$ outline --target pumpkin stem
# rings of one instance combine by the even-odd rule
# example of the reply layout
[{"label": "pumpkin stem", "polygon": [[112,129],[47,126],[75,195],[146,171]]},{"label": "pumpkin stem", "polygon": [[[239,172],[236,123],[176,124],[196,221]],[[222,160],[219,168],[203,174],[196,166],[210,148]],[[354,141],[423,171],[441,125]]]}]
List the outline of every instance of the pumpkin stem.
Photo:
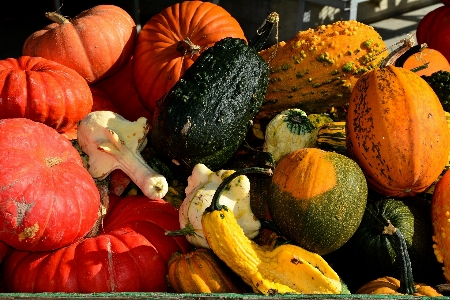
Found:
[{"label": "pumpkin stem", "polygon": [[400,265],[401,274],[400,272],[400,286],[398,292],[411,295],[417,291],[415,286],[411,264],[407,247],[405,240],[402,234],[399,229],[394,227],[388,219],[388,226],[385,227],[383,234],[387,234],[392,237],[395,247],[396,257],[400,259],[398,262]]},{"label": "pumpkin stem", "polygon": [[[389,65],[393,65],[397,66],[396,62],[400,57],[413,47],[415,42],[413,36],[414,38],[414,34],[411,34],[409,38],[402,39],[401,41],[395,44],[394,45],[394,46],[400,44],[400,46],[391,52],[382,62],[380,66],[381,67],[385,67]],[[404,62],[405,61],[403,61],[402,66]],[[408,57],[410,56],[409,54]]]},{"label": "pumpkin stem", "polygon": [[252,173],[264,174],[270,176],[274,175],[273,174],[273,170],[269,168],[253,167],[251,167],[247,168],[239,169],[224,179],[218,187],[215,192],[210,205],[208,208],[206,208],[205,212],[211,212],[215,210],[227,209],[224,205],[220,205],[219,202],[219,198],[224,188],[230,184],[232,180],[241,175]]},{"label": "pumpkin stem", "polygon": [[275,56],[278,48],[278,30],[279,18],[279,14],[275,12],[271,12],[267,17],[262,24],[257,30],[256,35],[249,41],[248,45],[252,47],[258,51],[262,50],[264,45],[268,38],[274,26],[276,26],[276,49],[271,56],[271,60]]},{"label": "pumpkin stem", "polygon": [[46,12],[45,15],[47,18],[56,23],[60,25],[63,24],[70,23],[70,22],[67,18],[56,12]]},{"label": "pumpkin stem", "polygon": [[190,37],[186,37],[186,38],[178,42],[176,49],[184,56],[189,55],[191,56],[198,55],[202,49],[202,47],[193,43],[192,42],[189,38]]}]

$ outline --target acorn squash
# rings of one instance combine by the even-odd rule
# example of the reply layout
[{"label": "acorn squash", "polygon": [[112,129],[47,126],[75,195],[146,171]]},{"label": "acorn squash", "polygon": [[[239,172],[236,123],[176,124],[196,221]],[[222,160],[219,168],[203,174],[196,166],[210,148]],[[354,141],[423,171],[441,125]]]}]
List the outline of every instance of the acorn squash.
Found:
[{"label": "acorn squash", "polygon": [[442,275],[441,267],[434,256],[432,244],[431,206],[429,202],[418,197],[408,197],[401,200],[393,198],[369,200],[362,221],[356,232],[344,246],[328,256],[327,259],[332,262],[336,270],[352,290],[361,286],[367,282],[385,276],[400,278],[401,272],[397,264],[400,259],[396,251],[396,245],[389,235],[385,234],[385,228],[389,223],[401,231],[404,237],[411,262],[413,276],[416,281],[434,285],[445,281]]},{"label": "acorn squash", "polygon": [[269,211],[272,219],[283,234],[297,245],[320,255],[325,255],[337,249],[347,242],[357,229],[363,216],[367,200],[368,188],[363,172],[357,164],[346,156],[333,152],[324,151],[316,148],[304,148],[292,152],[284,156],[276,165],[270,187],[270,196],[268,200]]}]

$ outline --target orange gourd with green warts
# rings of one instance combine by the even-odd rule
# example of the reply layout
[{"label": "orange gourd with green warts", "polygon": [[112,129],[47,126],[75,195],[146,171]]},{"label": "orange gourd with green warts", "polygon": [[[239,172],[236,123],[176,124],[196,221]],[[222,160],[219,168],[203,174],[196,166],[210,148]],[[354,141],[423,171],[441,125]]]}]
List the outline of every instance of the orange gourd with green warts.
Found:
[{"label": "orange gourd with green warts", "polygon": [[385,44],[378,32],[372,27],[356,21],[339,21],[329,25],[322,25],[314,29],[299,32],[296,36],[286,42],[281,42],[259,53],[270,62],[271,70],[269,87],[265,100],[257,118],[267,120],[272,118],[278,113],[289,108],[299,108],[308,113],[323,112],[327,111],[331,108],[348,104],[351,91],[358,78],[365,72],[378,66],[387,53]]}]

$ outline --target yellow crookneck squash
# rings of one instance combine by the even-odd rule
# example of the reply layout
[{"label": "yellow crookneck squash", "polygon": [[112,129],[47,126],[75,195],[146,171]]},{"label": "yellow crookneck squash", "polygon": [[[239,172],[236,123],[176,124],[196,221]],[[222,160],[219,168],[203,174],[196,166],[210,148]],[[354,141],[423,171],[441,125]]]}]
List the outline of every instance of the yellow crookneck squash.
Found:
[{"label": "yellow crookneck squash", "polygon": [[217,201],[222,190],[232,183],[233,179],[241,174],[252,173],[262,173],[271,175],[272,169],[256,168],[246,168],[237,171],[225,179],[217,189],[210,206],[202,218],[202,223],[205,236],[213,252],[223,261],[251,287],[254,292],[269,295],[290,293],[319,294],[340,294],[343,290],[343,286],[338,275],[321,256],[294,245],[285,244],[272,249],[268,249],[259,245],[245,236],[242,229],[237,223],[232,211],[221,205]]}]

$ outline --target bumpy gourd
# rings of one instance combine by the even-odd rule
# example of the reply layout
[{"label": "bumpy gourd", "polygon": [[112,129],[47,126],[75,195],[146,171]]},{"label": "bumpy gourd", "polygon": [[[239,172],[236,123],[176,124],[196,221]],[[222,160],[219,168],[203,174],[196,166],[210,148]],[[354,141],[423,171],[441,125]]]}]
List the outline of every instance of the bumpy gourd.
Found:
[{"label": "bumpy gourd", "polygon": [[265,100],[257,118],[270,119],[283,110],[290,108],[299,108],[309,113],[326,111],[332,107],[337,107],[348,103],[351,91],[358,78],[365,72],[377,67],[387,54],[384,50],[386,46],[380,35],[370,26],[353,20],[351,21],[339,21],[329,25],[322,25],[314,29],[299,32],[296,36],[286,42],[281,42],[259,53],[268,61],[277,47],[276,54],[270,63],[271,67],[270,81]]},{"label": "bumpy gourd", "polygon": [[254,292],[269,295],[289,293],[328,294],[341,294],[343,286],[338,275],[321,256],[294,245],[286,244],[267,250],[246,237],[231,211],[224,206],[218,204],[217,200],[222,189],[232,181],[234,177],[246,172],[257,172],[271,174],[270,170],[261,170],[261,168],[240,169],[231,175],[218,187],[208,212],[203,215],[202,223],[206,239],[214,253],[223,261],[251,287]]}]

